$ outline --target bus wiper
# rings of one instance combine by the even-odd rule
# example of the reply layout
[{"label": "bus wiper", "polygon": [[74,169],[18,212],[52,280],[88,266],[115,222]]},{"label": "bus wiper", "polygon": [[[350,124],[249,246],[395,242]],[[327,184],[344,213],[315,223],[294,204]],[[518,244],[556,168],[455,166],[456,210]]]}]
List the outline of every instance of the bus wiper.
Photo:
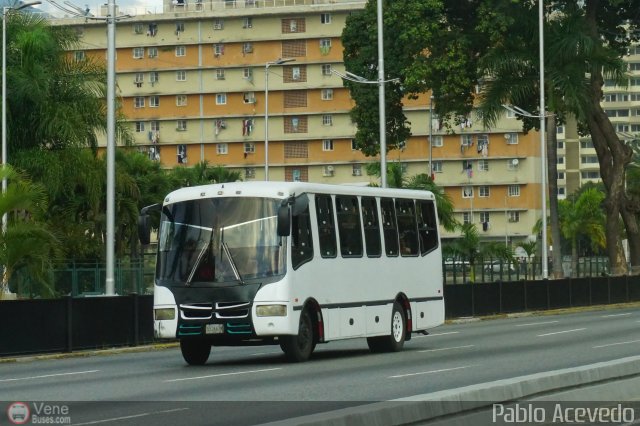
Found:
[{"label": "bus wiper", "polygon": [[240,283],[240,284],[244,285],[244,281],[238,269],[234,259],[230,251],[226,242],[222,241],[221,245],[223,249],[229,260],[229,262],[232,268],[232,270],[236,278]]},{"label": "bus wiper", "polygon": [[198,256],[192,269],[186,281],[186,285],[189,285],[191,282],[195,273],[198,268],[203,257],[209,247],[211,243],[211,241],[209,241],[203,248],[198,255]]}]

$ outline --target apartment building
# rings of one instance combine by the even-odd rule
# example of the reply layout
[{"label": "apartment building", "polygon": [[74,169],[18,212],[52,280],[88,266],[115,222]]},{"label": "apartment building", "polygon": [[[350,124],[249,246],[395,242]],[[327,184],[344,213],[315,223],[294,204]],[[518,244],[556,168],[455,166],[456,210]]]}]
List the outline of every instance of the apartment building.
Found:
[{"label": "apartment building", "polygon": [[[213,165],[223,165],[241,171],[244,180],[264,180],[267,147],[269,180],[297,180],[330,183],[368,184],[379,180],[366,174],[366,165],[380,159],[366,157],[355,149],[352,140],[357,128],[348,115],[354,103],[342,81],[333,71],[345,72],[340,38],[348,15],[365,7],[365,2],[337,0],[179,0],[171,2],[166,0],[160,13],[140,13],[116,23],[116,74],[118,97],[139,149],[166,167],[189,166],[204,160]],[[541,164],[539,136],[536,132],[522,133],[521,122],[507,113],[494,128],[484,128],[475,115],[465,117],[450,131],[430,113],[429,95],[405,101],[405,111],[413,133],[403,149],[390,151],[386,161],[400,161],[409,176],[428,172],[431,154],[435,179],[454,202],[456,215],[460,222],[475,222],[484,238],[510,244],[529,237],[541,210]],[[88,57],[105,60],[107,46],[105,22],[79,18],[54,19],[53,24],[73,26],[81,36],[82,46],[72,53],[78,61]],[[103,135],[99,145],[107,146]],[[444,233],[445,239],[457,235]]]}]

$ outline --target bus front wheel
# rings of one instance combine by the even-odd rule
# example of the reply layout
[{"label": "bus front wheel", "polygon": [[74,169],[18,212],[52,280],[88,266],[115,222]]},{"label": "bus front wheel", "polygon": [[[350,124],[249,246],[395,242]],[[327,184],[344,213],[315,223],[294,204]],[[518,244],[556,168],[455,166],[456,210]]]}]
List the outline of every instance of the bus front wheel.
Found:
[{"label": "bus front wheel", "polygon": [[180,346],[184,360],[190,365],[204,365],[209,357],[211,349],[211,344],[207,341],[196,339],[180,339]]},{"label": "bus front wheel", "polygon": [[391,321],[391,332],[389,336],[371,337],[367,338],[367,342],[369,347],[372,352],[399,352],[403,347],[406,336],[406,320],[404,310],[399,302],[395,302],[393,306]]},{"label": "bus front wheel", "polygon": [[294,362],[302,362],[308,360],[315,346],[312,321],[307,309],[302,311],[300,318],[298,334],[294,335],[280,336],[280,346],[288,360]]}]

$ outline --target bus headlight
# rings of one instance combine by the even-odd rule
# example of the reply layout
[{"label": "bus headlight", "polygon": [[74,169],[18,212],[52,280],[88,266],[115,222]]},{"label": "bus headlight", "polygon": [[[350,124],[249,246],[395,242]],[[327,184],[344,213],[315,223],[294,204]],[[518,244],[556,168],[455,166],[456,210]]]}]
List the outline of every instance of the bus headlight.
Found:
[{"label": "bus headlight", "polygon": [[155,309],[154,312],[154,316],[155,320],[171,320],[175,319],[175,309],[173,308],[162,308],[160,309]]},{"label": "bus headlight", "polygon": [[277,316],[287,316],[287,305],[262,305],[256,307],[256,314],[258,317]]}]

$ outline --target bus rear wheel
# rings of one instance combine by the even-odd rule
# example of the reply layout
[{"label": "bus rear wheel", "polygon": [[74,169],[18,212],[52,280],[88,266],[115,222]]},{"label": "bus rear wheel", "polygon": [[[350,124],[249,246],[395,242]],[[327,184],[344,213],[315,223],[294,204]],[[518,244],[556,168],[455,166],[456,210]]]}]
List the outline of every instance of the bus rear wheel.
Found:
[{"label": "bus rear wheel", "polygon": [[404,311],[400,303],[395,302],[393,306],[391,320],[391,332],[389,336],[370,337],[366,339],[369,347],[372,352],[397,352],[402,350],[406,336],[406,320]]},{"label": "bus rear wheel", "polygon": [[209,357],[211,349],[211,344],[205,340],[195,339],[180,339],[180,346],[184,360],[190,365],[204,365],[207,361]]},{"label": "bus rear wheel", "polygon": [[287,359],[292,362],[303,362],[308,360],[315,346],[312,320],[307,309],[302,311],[300,318],[298,334],[294,335],[280,336],[280,345]]}]

